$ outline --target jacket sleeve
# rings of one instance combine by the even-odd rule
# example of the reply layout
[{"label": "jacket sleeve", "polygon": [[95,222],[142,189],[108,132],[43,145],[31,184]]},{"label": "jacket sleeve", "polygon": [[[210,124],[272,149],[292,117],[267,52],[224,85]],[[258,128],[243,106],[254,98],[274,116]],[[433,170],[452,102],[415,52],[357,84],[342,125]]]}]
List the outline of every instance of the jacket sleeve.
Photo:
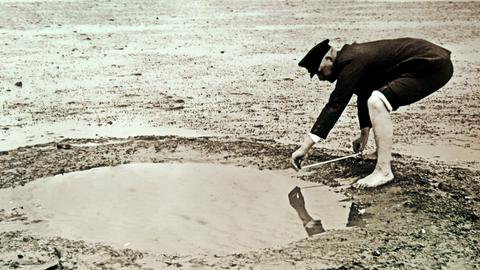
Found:
[{"label": "jacket sleeve", "polygon": [[357,99],[357,108],[359,123],[360,129],[367,127],[372,127],[372,124],[369,115],[368,107],[367,102],[369,97],[367,96],[359,95]]},{"label": "jacket sleeve", "polygon": [[328,102],[324,107],[313,126],[310,133],[317,135],[321,138],[326,139],[331,130],[348,104],[353,94],[355,86],[363,71],[363,65],[354,62],[350,62],[343,68],[338,77],[336,85],[334,90],[331,94]]}]

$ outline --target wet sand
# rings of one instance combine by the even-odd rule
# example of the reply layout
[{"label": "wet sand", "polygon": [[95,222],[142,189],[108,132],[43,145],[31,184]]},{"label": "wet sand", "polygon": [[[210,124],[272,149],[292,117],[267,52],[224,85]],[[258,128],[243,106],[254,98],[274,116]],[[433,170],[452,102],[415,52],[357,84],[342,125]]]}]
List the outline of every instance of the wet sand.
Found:
[{"label": "wet sand", "polygon": [[[299,179],[336,188],[351,200],[358,211],[348,219],[353,226],[347,230],[332,230],[314,237],[288,243],[279,247],[218,255],[170,255],[56,236],[48,237],[17,229],[0,233],[0,268],[31,267],[41,268],[59,262],[53,248],[61,250],[61,260],[67,269],[176,268],[229,269],[474,269],[479,263],[479,193],[480,114],[478,88],[479,2],[473,1],[255,1],[226,2],[211,0],[194,1],[187,4],[173,1],[1,1],[0,6],[0,101],[0,151],[0,177],[0,187],[4,189],[24,185],[42,178],[100,167],[142,162],[154,163],[191,162],[245,166],[281,172],[289,169],[288,158],[311,126],[327,99],[332,86],[309,78],[296,64],[309,48],[326,37],[338,48],[347,43],[405,36],[424,38],[452,50],[455,74],[444,88],[420,102],[394,113],[394,170],[396,181],[387,186],[372,190],[353,190],[344,186],[373,170],[374,162],[351,159],[319,168],[310,175],[296,174]],[[353,99],[327,140],[312,152],[310,162],[318,162],[350,153],[350,143],[358,134],[355,103]],[[27,212],[1,205],[0,225],[36,222]],[[373,140],[368,149],[373,150]]]},{"label": "wet sand", "polygon": [[[47,237],[28,231],[11,230],[0,233],[2,264],[7,265],[19,263],[23,265],[32,265],[31,261],[11,257],[12,252],[37,259],[42,258],[44,263],[57,261],[52,248],[61,249],[62,263],[70,268],[81,266],[90,267],[99,263],[107,267],[161,268],[176,267],[225,268],[292,269],[300,267],[316,267],[322,269],[350,267],[423,268],[444,267],[454,269],[451,265],[469,268],[477,264],[478,208],[479,172],[397,155],[394,167],[396,181],[386,186],[373,190],[358,190],[347,188],[346,184],[366,175],[374,166],[374,162],[357,159],[344,160],[305,174],[295,174],[285,156],[295,149],[295,145],[278,144],[272,141],[219,139],[215,138],[146,137],[134,137],[127,141],[111,139],[106,145],[97,139],[65,140],[61,143],[75,145],[70,149],[58,149],[55,143],[17,149],[0,158],[3,169],[0,179],[3,189],[33,182],[40,186],[39,178],[101,167],[132,163],[189,163],[228,164],[238,166],[251,166],[277,174],[295,175],[305,181],[332,187],[338,192],[345,194],[353,204],[348,220],[350,228],[346,230],[330,230],[322,234],[276,247],[223,255],[195,255],[148,252],[126,247],[120,248],[104,243],[69,239],[57,236]],[[20,222],[25,225],[36,224],[36,220],[22,208],[0,208],[0,223],[3,227]],[[335,158],[326,150],[316,149],[311,158],[313,162]],[[304,193],[308,207],[312,197],[308,188]],[[262,158],[258,158],[258,153],[262,153]]]},{"label": "wet sand", "polygon": [[[251,137],[276,140],[287,143],[297,143],[309,129],[326,101],[332,88],[330,84],[310,79],[297,65],[299,59],[314,43],[329,37],[333,46],[339,48],[346,43],[405,36],[425,38],[451,50],[455,68],[454,77],[443,89],[413,106],[403,108],[391,116],[395,126],[395,153],[419,156],[423,152],[413,147],[444,141],[447,147],[435,152],[434,159],[451,162],[454,154],[456,165],[464,163],[463,155],[455,153],[462,147],[472,149],[474,159],[479,160],[479,134],[478,65],[480,57],[476,49],[480,40],[475,22],[478,17],[478,2],[404,1],[319,3],[315,1],[296,3],[270,1],[227,3],[212,1],[196,1],[188,5],[176,4],[169,1],[98,1],[11,1],[2,4],[0,55],[3,60],[0,85],[3,104],[0,114],[3,134],[11,138],[25,132],[20,129],[36,125],[45,126],[71,121],[86,123],[101,130],[127,123],[141,132],[133,135],[162,135],[154,129],[176,127],[238,137]],[[358,135],[355,102],[350,105],[322,148],[348,150],[352,139]],[[333,17],[320,25],[319,19]],[[21,80],[22,88],[13,85]]]}]

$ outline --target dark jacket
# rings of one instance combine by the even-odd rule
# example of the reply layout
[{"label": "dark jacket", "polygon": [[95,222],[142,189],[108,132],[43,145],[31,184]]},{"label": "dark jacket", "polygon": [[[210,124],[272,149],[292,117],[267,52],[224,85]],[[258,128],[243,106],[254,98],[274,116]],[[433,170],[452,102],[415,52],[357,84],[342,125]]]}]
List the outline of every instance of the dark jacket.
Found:
[{"label": "dark jacket", "polygon": [[349,102],[353,94],[357,94],[357,105],[360,128],[371,127],[370,118],[368,112],[367,101],[373,91],[378,89],[403,74],[421,74],[434,72],[438,63],[450,58],[450,52],[442,47],[421,39],[405,38],[393,39],[346,45],[338,52],[333,67],[334,73],[337,78],[336,86],[331,94],[328,102],[321,112],[310,132],[325,139]]}]

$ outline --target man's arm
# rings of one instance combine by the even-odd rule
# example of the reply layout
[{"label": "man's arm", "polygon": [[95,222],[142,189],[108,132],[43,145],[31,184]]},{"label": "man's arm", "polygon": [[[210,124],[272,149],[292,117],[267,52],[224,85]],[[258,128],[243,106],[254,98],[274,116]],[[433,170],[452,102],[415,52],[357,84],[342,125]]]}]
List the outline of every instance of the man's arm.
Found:
[{"label": "man's arm", "polygon": [[372,124],[370,119],[367,101],[368,101],[369,96],[365,95],[359,95],[357,99],[357,112],[359,123],[360,129],[362,129],[366,127],[372,127]]},{"label": "man's arm", "polygon": [[295,187],[288,195],[290,204],[296,211],[306,231],[309,236],[325,232],[325,230],[322,225],[321,220],[315,220],[310,216],[305,207],[305,202],[303,196],[299,187]]},{"label": "man's arm", "polygon": [[305,207],[305,203],[303,195],[299,187],[295,187],[288,195],[290,204],[296,211],[304,226],[308,223],[314,220],[311,216],[310,216]]},{"label": "man's arm", "polygon": [[365,148],[367,144],[370,130],[372,125],[370,120],[367,102],[369,96],[363,95],[357,97],[357,107],[358,117],[360,129],[360,136],[352,142],[353,152],[362,152]]},{"label": "man's arm", "polygon": [[305,158],[310,148],[322,139],[326,139],[328,134],[335,124],[349,102],[353,94],[353,91],[356,83],[359,79],[363,71],[363,65],[359,64],[351,63],[345,67],[340,74],[335,89],[331,94],[329,100],[318,117],[308,136],[306,136],[301,146],[292,154],[291,161],[293,167],[298,171],[301,167],[301,163]]},{"label": "man's arm", "polygon": [[[329,133],[340,117],[350,100],[354,92],[354,89],[364,70],[363,64],[354,62],[352,62],[343,68],[338,77],[336,85],[330,96],[327,104],[323,108],[311,130],[310,133],[314,134],[323,139],[326,139]],[[368,107],[367,112],[368,114]]]}]

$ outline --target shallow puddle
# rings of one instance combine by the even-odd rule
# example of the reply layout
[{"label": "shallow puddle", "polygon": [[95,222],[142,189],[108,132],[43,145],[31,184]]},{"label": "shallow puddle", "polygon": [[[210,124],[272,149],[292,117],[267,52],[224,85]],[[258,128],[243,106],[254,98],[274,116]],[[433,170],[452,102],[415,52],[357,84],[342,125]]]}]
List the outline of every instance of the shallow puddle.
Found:
[{"label": "shallow puddle", "polygon": [[[253,168],[246,168],[229,165],[201,164],[166,164],[141,163],[91,169],[37,180],[22,187],[0,190],[0,206],[6,210],[23,207],[22,211],[29,218],[25,221],[0,222],[0,230],[27,229],[37,234],[49,236],[59,236],[71,239],[110,243],[116,246],[167,253],[195,254],[200,253],[224,254],[277,246],[306,237],[306,233],[293,208],[289,205],[287,194],[296,186],[311,186],[311,184],[294,179],[278,171],[263,171]],[[306,207],[312,216],[321,219],[326,230],[345,228],[347,221],[350,203],[342,201],[345,197],[324,187],[304,189]]]},{"label": "shallow puddle", "polygon": [[86,122],[82,121],[66,120],[68,121],[41,123],[37,123],[32,125],[20,127],[11,127],[6,130],[0,130],[0,150],[9,150],[24,146],[50,142],[55,141],[59,141],[65,138],[99,138],[103,137],[126,138],[130,136],[146,135],[167,136],[165,135],[179,136],[193,138],[205,136],[216,136],[220,135],[211,132],[171,127],[156,127],[143,123],[137,123],[134,125],[129,122],[117,122],[110,125],[99,126],[90,124]]},{"label": "shallow puddle", "polygon": [[480,143],[476,143],[474,139],[464,140],[456,138],[451,138],[450,141],[443,141],[439,140],[434,143],[436,144],[412,144],[401,147],[402,152],[404,152],[409,155],[422,157],[423,158],[433,160],[439,160],[451,163],[457,163],[476,162],[480,161]]}]

